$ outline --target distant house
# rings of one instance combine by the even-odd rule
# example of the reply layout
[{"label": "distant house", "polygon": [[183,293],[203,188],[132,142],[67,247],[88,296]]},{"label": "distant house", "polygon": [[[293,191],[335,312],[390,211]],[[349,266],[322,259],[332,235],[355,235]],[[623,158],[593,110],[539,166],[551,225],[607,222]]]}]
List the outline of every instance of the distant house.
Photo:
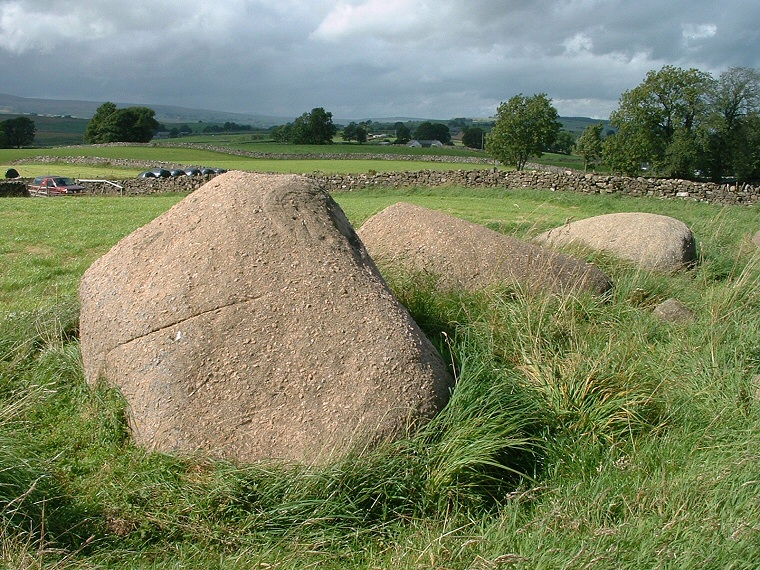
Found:
[{"label": "distant house", "polygon": [[406,144],[409,147],[423,148],[438,147],[444,147],[443,143],[437,140],[413,140]]}]

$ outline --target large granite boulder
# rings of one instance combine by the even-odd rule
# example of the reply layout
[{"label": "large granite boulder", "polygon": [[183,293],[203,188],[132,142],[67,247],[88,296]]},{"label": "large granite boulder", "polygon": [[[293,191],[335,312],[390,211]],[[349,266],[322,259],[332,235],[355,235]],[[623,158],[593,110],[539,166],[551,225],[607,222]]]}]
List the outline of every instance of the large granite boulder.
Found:
[{"label": "large granite boulder", "polygon": [[690,229],[682,222],[671,217],[656,214],[635,212],[607,214],[572,222],[540,234],[536,239],[538,243],[556,246],[563,246],[575,243],[600,251],[604,251],[633,262],[645,268],[665,272],[672,272],[692,266],[697,257],[695,239]]},{"label": "large granite boulder", "polygon": [[436,275],[440,289],[462,289],[475,291],[497,284],[516,283],[530,290],[558,293],[587,291],[598,295],[611,287],[611,280],[596,267],[567,255],[504,235],[480,225],[463,220],[439,211],[401,202],[387,208],[365,221],[358,232],[367,249],[378,263],[398,264],[413,271],[424,271]]},{"label": "large granite boulder", "polygon": [[103,379],[119,388],[128,402],[129,421],[137,443],[152,450],[194,452],[235,460],[278,459],[322,463],[337,459],[352,450],[404,433],[438,412],[448,399],[453,380],[438,353],[390,291],[338,205],[325,192],[303,177],[232,172],[216,177],[155,220],[126,237],[88,269],[81,282],[81,347],[87,381],[92,385]]}]

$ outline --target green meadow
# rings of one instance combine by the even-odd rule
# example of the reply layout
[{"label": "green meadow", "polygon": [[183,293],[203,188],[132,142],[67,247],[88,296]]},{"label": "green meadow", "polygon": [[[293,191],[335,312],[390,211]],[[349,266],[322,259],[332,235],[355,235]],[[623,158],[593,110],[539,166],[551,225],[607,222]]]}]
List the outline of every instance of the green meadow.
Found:
[{"label": "green meadow", "polygon": [[[92,390],[84,382],[78,336],[78,281],[88,266],[124,236],[172,207],[183,195],[57,199],[0,198],[0,460],[0,567],[32,569],[403,569],[755,569],[760,559],[760,255],[750,238],[760,227],[759,207],[723,207],[693,202],[524,190],[470,190],[454,187],[364,191],[333,195],[355,227],[395,201],[406,201],[450,213],[524,240],[568,220],[627,210],[661,213],[683,220],[697,237],[699,262],[693,269],[670,275],[649,272],[614,257],[588,251],[572,251],[605,271],[616,285],[605,297],[554,297],[506,285],[477,293],[439,293],[431,277],[380,267],[392,290],[455,369],[458,384],[446,409],[418,433],[321,468],[270,463],[247,465],[147,452],[131,443],[121,394],[105,385]],[[118,149],[133,158],[219,165],[239,159],[208,151],[142,148]],[[669,297],[677,297],[694,313],[694,321],[677,324],[658,321],[651,309]],[[362,165],[380,172],[380,160]]]},{"label": "green meadow", "polygon": [[[113,146],[82,146],[39,149],[0,149],[0,171],[15,168],[22,177],[33,177],[52,173],[77,178],[94,178],[121,179],[133,177],[150,166],[169,164],[265,172],[302,174],[316,172],[354,174],[408,170],[437,170],[487,168],[493,166],[486,164],[472,164],[447,161],[459,157],[483,157],[482,153],[461,149],[410,149],[375,145],[337,144],[329,146],[292,145],[272,143],[233,143],[224,140],[212,142],[226,146],[214,146],[217,150],[179,146],[169,143],[165,145]],[[258,156],[242,156],[235,154],[235,150],[254,153]],[[424,160],[425,156],[437,158],[441,161]],[[140,163],[123,165],[123,160]],[[331,156],[322,158],[327,151]],[[378,154],[386,156],[381,159]]]}]

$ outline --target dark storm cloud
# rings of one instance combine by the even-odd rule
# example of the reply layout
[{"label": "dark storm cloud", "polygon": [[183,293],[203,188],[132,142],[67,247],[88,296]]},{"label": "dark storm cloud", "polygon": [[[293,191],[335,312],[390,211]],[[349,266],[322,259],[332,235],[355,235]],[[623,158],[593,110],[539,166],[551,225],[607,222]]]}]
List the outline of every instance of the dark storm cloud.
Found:
[{"label": "dark storm cloud", "polygon": [[760,4],[751,1],[717,2],[710,0],[685,1],[549,0],[228,0],[222,3],[203,0],[134,0],[128,3],[112,0],[0,0],[0,69],[5,87],[0,90],[27,97],[75,98],[168,104],[293,117],[321,105],[338,117],[363,118],[390,116],[445,117],[493,115],[498,104],[515,94],[547,92],[562,115],[608,116],[622,92],[640,83],[647,72],[667,64],[701,69],[716,75],[730,66],[760,67]]}]

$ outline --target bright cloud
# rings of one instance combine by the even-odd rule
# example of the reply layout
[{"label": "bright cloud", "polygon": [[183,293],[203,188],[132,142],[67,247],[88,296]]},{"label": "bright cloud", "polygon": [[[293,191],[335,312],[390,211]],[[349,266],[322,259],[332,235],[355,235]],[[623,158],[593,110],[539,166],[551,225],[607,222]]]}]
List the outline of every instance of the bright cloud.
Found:
[{"label": "bright cloud", "polygon": [[313,38],[331,41],[364,36],[387,37],[401,37],[411,32],[427,19],[428,11],[425,2],[417,2],[413,0],[367,0],[359,3],[340,2],[327,15],[312,35]]},{"label": "bright cloud", "polygon": [[713,24],[682,24],[682,37],[687,40],[699,40],[714,37],[717,33],[717,25]]},{"label": "bright cloud", "polygon": [[587,52],[593,50],[593,39],[584,33],[578,33],[564,42],[565,50],[571,54],[585,51]]}]

